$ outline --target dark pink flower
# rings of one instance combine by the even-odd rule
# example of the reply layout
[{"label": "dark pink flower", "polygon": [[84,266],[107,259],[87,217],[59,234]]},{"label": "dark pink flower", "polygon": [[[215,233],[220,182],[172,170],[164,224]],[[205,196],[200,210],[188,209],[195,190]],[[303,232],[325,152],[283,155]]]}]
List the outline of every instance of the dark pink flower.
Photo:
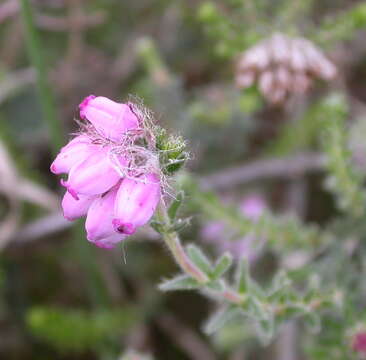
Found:
[{"label": "dark pink flower", "polygon": [[[61,150],[51,165],[51,171],[56,174],[64,173],[69,174],[67,180],[61,180],[61,184],[67,189],[62,201],[63,216],[70,221],[87,215],[85,226],[89,241],[102,248],[113,248],[117,243],[136,231],[137,227],[144,225],[151,219],[161,196],[161,186],[158,174],[160,169],[154,169],[154,155],[149,155],[150,150],[141,148],[140,144],[134,148],[134,142],[138,135],[129,131],[139,128],[141,122],[132,110],[132,105],[117,103],[104,97],[89,96],[80,105],[80,116],[87,121],[82,134],[75,137],[65,146]],[[150,163],[141,163],[141,155],[142,151]]]},{"label": "dark pink flower", "polygon": [[360,332],[356,334],[355,334],[352,340],[352,348],[354,351],[366,354],[366,332]]},{"label": "dark pink flower", "polygon": [[88,211],[85,225],[87,233],[87,239],[91,242],[98,245],[102,245],[102,247],[112,247],[116,243],[124,239],[126,237],[115,231],[112,223],[114,216],[114,209],[117,191],[118,191],[118,185],[104,195],[97,198],[91,205]]}]

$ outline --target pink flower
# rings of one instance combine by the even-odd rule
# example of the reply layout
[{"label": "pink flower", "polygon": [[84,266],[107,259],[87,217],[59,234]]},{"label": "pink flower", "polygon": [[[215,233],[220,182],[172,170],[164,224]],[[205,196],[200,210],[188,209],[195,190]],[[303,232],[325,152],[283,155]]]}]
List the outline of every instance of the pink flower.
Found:
[{"label": "pink flower", "polygon": [[355,335],[352,341],[352,348],[354,351],[366,354],[366,332],[360,332],[356,334]]},{"label": "pink flower", "polygon": [[87,196],[79,195],[77,201],[67,190],[62,201],[62,207],[64,216],[67,220],[72,221],[86,215],[91,204],[96,198],[96,196]]},{"label": "pink flower", "polygon": [[134,233],[137,227],[144,225],[148,222],[154,213],[161,196],[160,183],[158,177],[154,174],[148,174],[143,178],[136,180],[125,178],[119,188],[116,198],[114,211],[115,217],[113,223],[115,230],[122,234],[126,234],[129,235]]},{"label": "pink flower", "polygon": [[79,106],[81,118],[90,121],[98,132],[104,137],[113,141],[120,141],[128,130],[139,128],[139,123],[138,119],[131,109],[129,105],[115,102],[105,97],[90,95],[86,98],[83,101]]},{"label": "pink flower", "polygon": [[73,166],[86,159],[92,152],[96,150],[96,147],[92,145],[90,139],[84,135],[80,135],[71,140],[67,145],[63,147],[58,155],[51,165],[50,170],[55,174],[68,173]]},{"label": "pink flower", "polygon": [[[144,225],[150,220],[154,213],[161,196],[161,186],[159,176],[154,173],[147,173],[144,167],[139,168],[135,163],[141,163],[141,158],[134,159],[133,145],[137,135],[128,131],[139,127],[140,122],[132,110],[132,105],[120,104],[103,97],[88,96],[80,105],[80,116],[91,123],[85,125],[83,134],[77,136],[64,146],[51,165],[51,171],[56,174],[64,173],[69,174],[67,180],[62,179],[61,183],[67,190],[62,201],[62,206],[64,217],[71,221],[86,215],[86,224],[87,240],[102,248],[112,248],[119,242],[136,231],[137,227]],[[128,169],[131,163],[133,169]],[[137,149],[141,149],[140,142]]]},{"label": "pink flower", "polygon": [[126,237],[115,231],[112,223],[114,216],[114,209],[118,186],[115,187],[104,195],[99,197],[93,202],[88,211],[85,225],[87,233],[87,239],[91,242],[101,247],[109,248],[114,246],[114,244],[124,239]]}]

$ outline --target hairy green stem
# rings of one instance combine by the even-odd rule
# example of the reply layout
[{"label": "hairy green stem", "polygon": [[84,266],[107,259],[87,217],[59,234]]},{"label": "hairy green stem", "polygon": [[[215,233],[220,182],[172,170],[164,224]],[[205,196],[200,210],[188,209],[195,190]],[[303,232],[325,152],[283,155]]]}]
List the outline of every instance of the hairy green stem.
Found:
[{"label": "hairy green stem", "polygon": [[29,0],[19,0],[21,5],[21,11],[25,32],[25,37],[30,59],[31,62],[36,71],[36,78],[44,119],[48,128],[50,139],[52,143],[53,152],[56,154],[63,143],[61,125],[57,118],[54,102],[51,90],[48,83],[47,74],[44,58],[36,27],[35,27],[32,9]]},{"label": "hairy green stem", "polygon": [[163,239],[168,247],[173,256],[174,259],[180,267],[184,272],[192,277],[200,283],[203,284],[207,283],[209,280],[206,274],[201,271],[190,259],[186,253],[181,243],[177,232],[168,230],[170,226],[170,221],[165,204],[161,201],[157,212],[157,216],[164,225],[165,230],[162,234]]}]

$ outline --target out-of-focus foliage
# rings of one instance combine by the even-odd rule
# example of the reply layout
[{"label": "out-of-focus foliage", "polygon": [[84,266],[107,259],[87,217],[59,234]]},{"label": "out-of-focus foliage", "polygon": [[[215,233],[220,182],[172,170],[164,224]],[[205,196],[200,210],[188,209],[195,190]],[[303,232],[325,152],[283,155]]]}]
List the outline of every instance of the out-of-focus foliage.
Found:
[{"label": "out-of-focus foliage", "polygon": [[[330,0],[321,1],[265,0],[185,1],[35,0],[30,2],[43,55],[45,78],[56,98],[55,108],[61,130],[54,131],[52,137],[43,120],[42,100],[36,91],[37,78],[26,51],[26,41],[17,1],[6,0],[0,6],[0,137],[19,176],[38,186],[24,189],[24,183],[15,180],[0,188],[0,222],[9,214],[16,216],[19,223],[0,255],[0,359],[121,359],[126,360],[169,359],[277,359],[306,357],[313,360],[362,358],[365,353],[354,348],[355,337],[366,330],[365,303],[366,250],[365,187],[366,165],[365,63],[364,39],[366,24],[366,4],[362,1]],[[91,248],[79,226],[71,230],[58,213],[52,213],[49,199],[60,195],[57,181],[49,173],[52,148],[56,148],[55,139],[76,131],[77,104],[89,93],[124,100],[134,94],[153,110],[160,125],[168,130],[157,139],[167,175],[176,172],[187,158],[186,168],[167,188],[168,220],[157,216],[151,226],[164,235],[181,237],[188,258],[203,275],[201,282],[185,272],[173,276],[177,271],[158,235],[147,229],[111,252]],[[241,92],[234,84],[235,62],[239,55],[262,40],[279,32],[292,38],[305,37],[321,48],[337,69],[337,76],[332,82],[316,81],[305,94],[292,94],[285,104],[268,104],[254,85]],[[264,244],[256,259],[238,259],[237,254],[218,254],[199,236],[207,221],[220,221],[231,242],[248,235],[264,238]],[[261,192],[268,203],[268,210],[255,221],[240,214],[239,199],[250,192]],[[182,137],[167,137],[172,132]],[[202,329],[211,335],[203,337]],[[19,206],[11,207],[13,199]]]},{"label": "out-of-focus foliage", "polygon": [[357,174],[351,162],[352,158],[348,148],[347,133],[344,124],[346,113],[345,105],[341,99],[334,97],[329,99],[328,107],[332,109],[332,112],[326,120],[324,139],[324,149],[328,156],[327,163],[328,161],[329,170],[332,175],[327,180],[327,187],[333,191],[338,193],[339,207],[350,213],[355,217],[361,217],[364,213],[366,201],[366,195],[362,187],[364,179],[361,174]]},{"label": "out-of-focus foliage", "polygon": [[50,343],[61,352],[66,352],[70,351],[83,352],[87,350],[93,350],[98,352],[112,346],[120,336],[124,335],[132,325],[136,323],[137,319],[137,310],[131,307],[114,310],[89,312],[74,309],[70,310],[55,308],[34,308],[30,310],[27,316],[27,323],[32,333],[36,336]]}]

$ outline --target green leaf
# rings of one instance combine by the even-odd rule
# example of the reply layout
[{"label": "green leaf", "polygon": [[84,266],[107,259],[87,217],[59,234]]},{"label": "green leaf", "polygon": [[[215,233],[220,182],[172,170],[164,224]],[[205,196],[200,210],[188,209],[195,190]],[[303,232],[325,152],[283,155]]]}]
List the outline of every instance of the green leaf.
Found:
[{"label": "green leaf", "polygon": [[209,260],[204,254],[201,249],[196,246],[196,245],[191,244],[187,246],[187,252],[189,257],[195,265],[207,275],[211,274],[212,270],[212,266],[210,261]]},{"label": "green leaf", "polygon": [[225,284],[223,280],[215,280],[210,282],[205,286],[208,288],[215,291],[224,291],[225,289]]},{"label": "green leaf", "polygon": [[269,344],[273,338],[274,334],[275,325],[273,316],[269,316],[267,317],[256,321],[255,326],[256,332],[258,336],[259,339],[264,346]]},{"label": "green leaf", "polygon": [[217,261],[214,267],[214,269],[212,273],[212,277],[213,279],[217,279],[221,277],[222,275],[226,273],[232,264],[233,261],[231,253],[225,252]]},{"label": "green leaf", "polygon": [[176,196],[176,197],[172,203],[171,204],[168,210],[168,214],[171,221],[174,221],[176,217],[178,211],[183,202],[184,196],[184,191],[180,191]]},{"label": "green leaf", "polygon": [[316,312],[312,311],[305,314],[304,315],[303,320],[306,327],[309,331],[313,333],[317,333],[320,332],[321,328],[321,322],[320,317]]},{"label": "green leaf", "polygon": [[235,276],[235,286],[238,292],[241,293],[246,293],[248,290],[249,283],[250,281],[249,266],[248,262],[246,258],[242,258],[239,262],[237,268]]},{"label": "green leaf", "polygon": [[189,276],[187,275],[179,275],[174,278],[169,280],[165,281],[159,285],[159,289],[163,291],[185,290],[189,290],[196,289],[200,288],[201,286],[198,282]]},{"label": "green leaf", "polygon": [[99,351],[115,341],[122,335],[128,333],[129,329],[141,320],[140,313],[137,308],[125,306],[115,310],[94,310],[93,312],[80,309],[70,309],[58,307],[33,307],[27,312],[26,319],[27,329],[35,336],[50,344],[62,352],[84,352],[88,350]]},{"label": "green leaf", "polygon": [[154,220],[150,222],[150,226],[158,233],[160,234],[164,234],[165,230],[165,227],[163,223],[161,222],[159,222]]},{"label": "green leaf", "polygon": [[289,302],[288,304],[285,304],[283,309],[281,313],[281,318],[285,320],[286,319],[288,319],[302,316],[308,313],[308,309],[305,304],[292,302],[294,303]]},{"label": "green leaf", "polygon": [[244,309],[248,316],[249,316],[256,320],[259,319],[264,319],[268,317],[268,311],[265,306],[263,302],[258,298],[256,296],[250,295],[247,300],[244,306]]},{"label": "green leaf", "polygon": [[274,277],[272,282],[271,287],[268,292],[268,296],[273,296],[277,294],[282,290],[287,287],[291,285],[291,281],[285,271],[279,271]]},{"label": "green leaf", "polygon": [[274,323],[274,317],[272,312],[269,307],[258,298],[254,296],[249,296],[248,299],[243,308],[245,313],[254,320],[256,332],[260,340],[263,345],[267,345],[273,337],[274,333],[275,324]]},{"label": "green leaf", "polygon": [[179,232],[186,227],[190,225],[191,221],[191,217],[188,218],[182,219],[180,219],[176,220],[170,228],[169,231],[175,232]]},{"label": "green leaf", "polygon": [[228,308],[224,308],[218,311],[211,316],[208,320],[204,326],[203,331],[207,334],[209,335],[214,333],[223,327],[229,321],[241,314],[241,313],[240,309],[234,307],[230,307]]}]

